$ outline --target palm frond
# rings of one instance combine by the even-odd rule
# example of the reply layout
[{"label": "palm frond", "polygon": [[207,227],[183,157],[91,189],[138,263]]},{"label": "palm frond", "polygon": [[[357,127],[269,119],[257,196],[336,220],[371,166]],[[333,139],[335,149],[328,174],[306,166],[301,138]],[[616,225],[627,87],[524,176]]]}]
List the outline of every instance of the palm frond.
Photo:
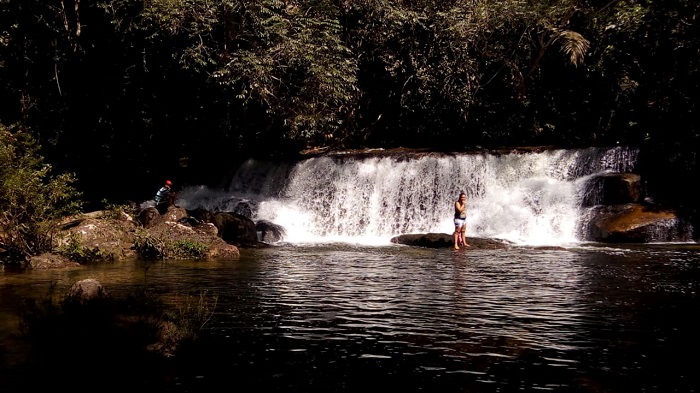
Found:
[{"label": "palm frond", "polygon": [[561,51],[568,55],[570,62],[575,66],[582,64],[586,53],[590,47],[590,42],[579,33],[569,30],[563,30],[558,32],[555,41],[561,41]]}]

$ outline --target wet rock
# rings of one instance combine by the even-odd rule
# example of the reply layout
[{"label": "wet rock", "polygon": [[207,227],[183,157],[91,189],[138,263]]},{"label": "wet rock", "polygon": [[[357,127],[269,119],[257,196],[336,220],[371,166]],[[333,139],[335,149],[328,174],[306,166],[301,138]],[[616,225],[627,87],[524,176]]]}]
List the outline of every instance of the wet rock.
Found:
[{"label": "wet rock", "polygon": [[214,213],[213,223],[218,229],[219,236],[229,244],[251,246],[258,243],[257,232],[255,228],[255,223],[247,217],[234,213],[222,212]]},{"label": "wet rock", "polygon": [[138,221],[145,228],[149,228],[167,222],[176,222],[184,218],[190,217],[185,209],[175,206],[168,206],[166,210],[162,213],[154,207],[148,207],[139,212]]},{"label": "wet rock", "polygon": [[227,243],[214,247],[210,247],[207,252],[206,259],[211,260],[227,260],[238,259],[240,256],[240,250],[235,246]]},{"label": "wet rock", "polygon": [[102,300],[108,298],[109,294],[97,279],[85,279],[77,282],[72,285],[67,294],[66,300],[82,304],[98,300]]},{"label": "wet rock", "polygon": [[663,208],[630,203],[621,205],[607,206],[596,206],[589,211],[591,218],[584,229],[585,236],[589,240],[612,243],[637,243],[660,242],[680,242],[692,240],[692,229],[678,217],[675,211]]},{"label": "wet rock", "polygon": [[201,222],[208,223],[213,223],[214,218],[214,214],[208,210],[201,208],[195,208],[197,209],[188,210],[186,211],[190,217],[194,218]]},{"label": "wet rock", "polygon": [[[390,241],[393,243],[419,247],[432,248],[450,248],[454,247],[454,239],[453,234],[433,233],[427,233],[423,234],[406,234],[393,237]],[[464,249],[499,249],[508,247],[510,243],[503,240],[466,237],[467,243],[471,246]]]},{"label": "wet rock", "polygon": [[182,208],[175,206],[169,206],[164,214],[162,214],[160,219],[165,222],[176,222],[180,220],[189,216],[186,210]]},{"label": "wet rock", "polygon": [[241,215],[249,219],[253,218],[252,217],[252,209],[249,203],[247,202],[239,202],[236,206],[233,213]]},{"label": "wet rock", "polygon": [[81,265],[77,262],[72,261],[60,255],[51,253],[44,253],[39,255],[30,257],[28,263],[26,267],[33,269],[50,269],[57,268],[76,267]]},{"label": "wet rock", "polygon": [[147,207],[140,212],[137,219],[140,224],[145,228],[149,228],[153,226],[155,221],[160,215],[159,211],[154,207]]},{"label": "wet rock", "polygon": [[279,225],[266,220],[259,220],[255,225],[256,231],[260,233],[260,241],[268,243],[273,243],[281,241],[286,235],[286,231],[283,227]]}]

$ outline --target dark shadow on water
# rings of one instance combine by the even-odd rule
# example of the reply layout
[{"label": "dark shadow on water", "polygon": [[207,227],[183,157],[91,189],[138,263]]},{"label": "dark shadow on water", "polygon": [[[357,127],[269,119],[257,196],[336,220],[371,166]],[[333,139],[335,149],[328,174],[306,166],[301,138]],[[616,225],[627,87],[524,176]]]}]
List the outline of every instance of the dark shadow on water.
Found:
[{"label": "dark shadow on water", "polygon": [[79,386],[97,388],[101,391],[122,391],[149,384],[160,390],[170,373],[171,361],[156,350],[148,350],[149,346],[159,341],[158,333],[161,322],[161,306],[141,297],[134,299],[104,299],[84,304],[65,300],[57,304],[49,299],[26,300],[21,311],[21,336],[15,339],[25,341],[28,353],[11,366],[2,369],[3,392],[32,392],[68,389],[72,390]]}]

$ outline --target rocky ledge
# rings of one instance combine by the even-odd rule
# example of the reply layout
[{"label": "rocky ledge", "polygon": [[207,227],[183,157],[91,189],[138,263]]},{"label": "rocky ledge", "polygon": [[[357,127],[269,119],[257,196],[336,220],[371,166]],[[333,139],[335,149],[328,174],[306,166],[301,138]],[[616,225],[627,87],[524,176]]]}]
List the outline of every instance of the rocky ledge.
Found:
[{"label": "rocky ledge", "polygon": [[[99,211],[78,215],[65,221],[54,238],[54,253],[46,253],[30,258],[25,267],[38,269],[70,267],[98,260],[162,259],[181,260],[234,260],[240,257],[239,246],[255,247],[259,245],[254,223],[244,217],[232,214],[228,222],[215,221],[211,222],[195,219],[184,209],[171,205],[162,215],[154,208],[143,209],[136,218],[122,211]],[[222,232],[228,236],[227,240],[221,236]]]}]

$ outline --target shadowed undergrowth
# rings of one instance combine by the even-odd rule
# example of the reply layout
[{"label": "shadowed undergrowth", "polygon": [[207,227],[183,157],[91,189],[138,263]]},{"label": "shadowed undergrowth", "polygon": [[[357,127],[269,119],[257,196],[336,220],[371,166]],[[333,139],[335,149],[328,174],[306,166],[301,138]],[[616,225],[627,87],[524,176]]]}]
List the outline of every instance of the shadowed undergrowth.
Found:
[{"label": "shadowed undergrowth", "polygon": [[212,316],[219,296],[201,292],[197,294],[177,296],[172,304],[167,304],[154,295],[143,290],[120,298],[109,296],[84,302],[68,297],[59,300],[51,293],[41,299],[25,299],[20,312],[20,331],[31,349],[25,363],[19,365],[6,385],[19,391],[72,386],[85,383],[99,383],[100,390],[115,390],[152,384],[160,386],[168,376],[182,345],[193,345]]}]

